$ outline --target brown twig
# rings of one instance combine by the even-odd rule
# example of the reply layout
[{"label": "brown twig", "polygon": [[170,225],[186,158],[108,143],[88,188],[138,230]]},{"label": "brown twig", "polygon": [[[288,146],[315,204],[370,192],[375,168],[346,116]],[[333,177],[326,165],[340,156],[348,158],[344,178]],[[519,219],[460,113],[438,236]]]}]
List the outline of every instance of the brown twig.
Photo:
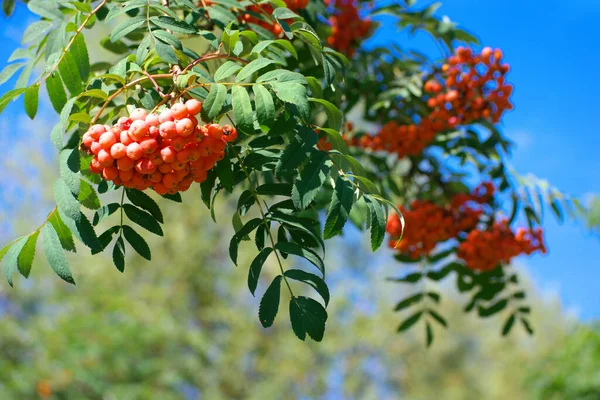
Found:
[{"label": "brown twig", "polygon": [[198,64],[205,61],[217,59],[229,59],[234,60],[240,62],[244,64],[248,64],[248,61],[241,58],[236,57],[224,54],[209,53],[193,61],[184,68],[181,72],[182,73],[186,72]]},{"label": "brown twig", "polygon": [[157,83],[153,76],[151,75],[146,71],[142,71],[143,74],[147,76],[150,81],[151,81],[161,98],[165,98],[166,96],[161,90],[159,85]]}]

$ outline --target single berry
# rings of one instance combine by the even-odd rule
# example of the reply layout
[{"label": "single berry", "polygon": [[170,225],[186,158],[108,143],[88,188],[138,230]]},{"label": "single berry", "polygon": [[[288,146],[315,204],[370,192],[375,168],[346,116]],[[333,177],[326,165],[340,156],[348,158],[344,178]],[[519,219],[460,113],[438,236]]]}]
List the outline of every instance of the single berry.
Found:
[{"label": "single berry", "polygon": [[119,159],[124,157],[127,155],[126,151],[127,147],[123,144],[118,142],[111,147],[110,152],[111,156],[115,159]]},{"label": "single berry", "polygon": [[181,136],[182,136],[186,137],[190,135],[194,132],[194,126],[192,120],[188,118],[184,118],[178,121],[177,120],[176,127],[177,133]]},{"label": "single berry", "polygon": [[128,157],[124,157],[117,160],[117,166],[119,170],[126,171],[132,170],[134,166],[134,160]]},{"label": "single berry", "polygon": [[130,118],[132,121],[141,120],[145,120],[148,115],[147,111],[141,108],[137,108],[131,113]]},{"label": "single berry", "polygon": [[188,115],[188,111],[185,105],[180,103],[175,103],[171,108],[171,112],[174,118],[178,120],[180,120],[187,117]]},{"label": "single berry", "polygon": [[133,160],[139,160],[143,155],[143,151],[140,145],[140,144],[134,142],[134,143],[129,144],[127,147],[127,156]]},{"label": "single berry", "polygon": [[202,110],[202,103],[199,101],[195,99],[190,99],[185,102],[185,107],[187,108],[189,115],[193,116],[199,114]]},{"label": "single berry", "polygon": [[160,136],[165,139],[171,139],[177,136],[177,131],[176,124],[172,121],[167,121],[162,123],[161,124],[159,130]]},{"label": "single berry", "polygon": [[116,168],[108,166],[103,169],[102,175],[105,180],[111,181],[118,177],[119,173],[119,172]]},{"label": "single berry", "polygon": [[109,150],[112,146],[114,144],[117,142],[117,139],[113,133],[109,131],[102,134],[99,139],[99,143],[102,149]]},{"label": "single berry", "polygon": [[169,121],[174,121],[175,118],[174,117],[171,111],[172,110],[166,110],[162,111],[159,115],[159,122],[162,123]]},{"label": "single berry", "polygon": [[108,151],[104,149],[101,149],[98,154],[98,159],[101,164],[105,167],[112,165],[114,161],[114,159]]},{"label": "single berry", "polygon": [[216,124],[209,124],[207,130],[208,128],[208,135],[216,139],[221,139],[223,135],[223,129],[220,125]]}]

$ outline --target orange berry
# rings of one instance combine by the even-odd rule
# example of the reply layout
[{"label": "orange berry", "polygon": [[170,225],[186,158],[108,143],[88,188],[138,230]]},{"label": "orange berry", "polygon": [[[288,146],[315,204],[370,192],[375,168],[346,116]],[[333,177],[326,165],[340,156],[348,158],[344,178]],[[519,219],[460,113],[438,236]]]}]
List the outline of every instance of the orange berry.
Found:
[{"label": "orange berry", "polygon": [[119,159],[126,156],[127,155],[126,153],[127,147],[123,144],[119,142],[117,142],[111,147],[110,152],[111,156],[115,159]]},{"label": "orange berry", "polygon": [[177,133],[181,136],[187,137],[187,136],[191,135],[194,131],[194,126],[190,118],[184,118],[178,121],[177,120],[176,127]]},{"label": "orange berry", "polygon": [[199,101],[195,99],[190,99],[185,102],[185,106],[187,109],[190,116],[193,116],[199,114],[202,110],[202,103]]},{"label": "orange berry", "polygon": [[134,142],[134,143],[129,144],[127,147],[127,156],[133,160],[139,160],[143,155],[143,151],[140,144]]},{"label": "orange berry", "polygon": [[170,108],[173,117],[178,120],[180,120],[187,117],[188,115],[188,111],[185,105],[180,103],[176,103]]},{"label": "orange berry", "polygon": [[117,160],[117,166],[119,170],[126,171],[132,170],[134,166],[134,160],[128,157],[124,157]]},{"label": "orange berry", "polygon": [[141,108],[137,108],[130,114],[130,118],[132,121],[141,120],[145,120],[148,115],[147,111]]},{"label": "orange berry", "polygon": [[101,149],[98,154],[97,156],[99,161],[102,166],[106,167],[112,165],[114,161],[114,159],[109,152],[104,149]]},{"label": "orange berry", "polygon": [[110,181],[111,181],[118,177],[119,173],[118,169],[113,167],[108,166],[103,169],[102,176],[105,180]]},{"label": "orange berry", "polygon": [[223,135],[223,129],[220,125],[216,124],[209,124],[207,130],[208,128],[208,135],[216,139],[221,139]]}]

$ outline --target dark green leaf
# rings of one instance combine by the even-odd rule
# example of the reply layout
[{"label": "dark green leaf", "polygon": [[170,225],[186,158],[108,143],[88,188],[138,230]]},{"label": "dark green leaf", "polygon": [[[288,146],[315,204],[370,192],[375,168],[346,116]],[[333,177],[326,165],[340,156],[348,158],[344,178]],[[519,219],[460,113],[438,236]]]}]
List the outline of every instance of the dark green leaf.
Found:
[{"label": "dark green leaf", "polygon": [[163,232],[161,227],[158,221],[149,213],[130,204],[124,204],[123,209],[127,217],[133,222],[153,233],[160,236],[163,236]]},{"label": "dark green leaf", "polygon": [[100,201],[93,187],[87,182],[83,180],[80,180],[80,189],[78,197],[79,202],[85,207],[92,210],[98,210],[101,206]]},{"label": "dark green leaf", "polygon": [[251,76],[254,73],[272,64],[277,62],[266,58],[258,58],[243,67],[238,73],[236,77],[236,82],[240,82]]},{"label": "dark green leaf", "polygon": [[81,93],[83,89],[82,85],[80,72],[76,62],[71,52],[66,52],[63,58],[58,67],[61,76],[65,85],[70,92],[71,96],[75,96]]},{"label": "dark green leaf", "polygon": [[163,223],[164,221],[162,213],[157,203],[149,196],[147,194],[135,189],[126,189],[127,198],[135,205],[149,212],[158,222]]},{"label": "dark green leaf", "polygon": [[230,242],[229,249],[229,254],[232,261],[237,265],[237,261],[238,249],[239,245],[243,238],[251,233],[251,232],[264,222],[261,218],[254,218],[246,223],[232,238]]},{"label": "dark green leaf", "polygon": [[127,225],[123,225],[123,234],[128,243],[132,246],[135,251],[144,258],[150,261],[151,259],[151,251],[147,243],[142,236],[137,233],[134,229]]},{"label": "dark green leaf", "polygon": [[445,319],[438,313],[434,310],[433,309],[429,309],[428,312],[439,324],[445,327],[447,327],[447,323]]},{"label": "dark green leaf", "polygon": [[90,63],[88,50],[85,41],[84,35],[80,33],[81,34],[77,34],[70,49],[77,66],[79,70],[80,76],[83,82],[87,81],[89,77],[90,71]]},{"label": "dark green leaf", "polygon": [[110,203],[98,209],[94,215],[93,220],[93,225],[95,226],[97,225],[103,220],[107,217],[111,215],[115,212],[120,208],[120,204],[118,203]]},{"label": "dark green leaf", "polygon": [[311,249],[305,248],[295,243],[287,242],[281,242],[281,241],[276,244],[275,249],[283,253],[292,254],[301,257],[305,259],[314,265],[320,270],[324,278],[325,274],[325,266],[323,261],[319,255]]},{"label": "dark green leaf", "polygon": [[270,327],[273,323],[278,311],[280,299],[280,289],[282,277],[283,276],[279,275],[275,277],[263,296],[260,303],[259,312],[259,319],[263,327]]},{"label": "dark green leaf", "polygon": [[49,224],[50,222],[58,236],[63,249],[69,251],[75,252],[76,248],[74,242],[71,230],[68,228],[62,220],[58,212],[54,211],[48,220]]},{"label": "dark green leaf", "polygon": [[27,240],[27,237],[22,237],[13,243],[13,244],[2,249],[3,253],[0,252],[0,255],[4,256],[4,269],[5,275],[10,286],[13,287],[13,273],[17,270],[18,264],[18,258],[21,251],[25,245]]},{"label": "dark green leaf", "polygon": [[216,82],[220,82],[234,74],[242,68],[238,63],[228,60],[217,69],[213,77]]},{"label": "dark green leaf", "polygon": [[39,236],[40,232],[39,230],[31,234],[28,238],[24,246],[21,250],[18,256],[18,269],[21,274],[26,278],[29,276],[32,265],[34,259],[37,240]]},{"label": "dark green leaf", "polygon": [[381,245],[385,236],[387,222],[381,205],[370,196],[366,195],[363,197],[369,209],[371,226],[370,225],[371,237],[371,245],[372,251],[377,250]]},{"label": "dark green leaf", "polygon": [[67,98],[66,93],[63,86],[62,81],[58,73],[54,73],[49,76],[46,80],[46,88],[51,102],[56,112],[60,113],[67,102]]},{"label": "dark green leaf", "polygon": [[510,316],[505,322],[503,326],[502,332],[502,336],[507,336],[510,332],[514,324],[516,317],[516,315],[515,314],[511,314]]},{"label": "dark green leaf", "polygon": [[261,195],[276,196],[283,196],[290,197],[292,189],[292,185],[287,183],[267,183],[262,185],[261,185],[256,188],[257,193]]},{"label": "dark green leaf", "polygon": [[352,184],[341,176],[336,179],[335,187],[327,215],[324,230],[324,238],[328,239],[333,237],[340,233],[349,217],[354,201],[354,192]]},{"label": "dark green leaf", "polygon": [[253,90],[255,97],[255,104],[257,120],[261,127],[262,131],[268,131],[271,126],[273,125],[275,116],[275,108],[272,96],[270,92],[263,86],[258,84],[253,85]]},{"label": "dark green leaf", "polygon": [[307,333],[313,340],[319,342],[323,339],[327,317],[327,312],[321,304],[313,299],[301,296],[297,297],[293,297],[290,301],[290,309],[289,309],[292,328],[297,337],[304,341]]},{"label": "dark green leaf", "polygon": [[248,286],[250,291],[254,296],[258,281],[262,268],[262,267],[266,260],[273,250],[270,246],[262,249],[259,253],[254,259],[251,264],[248,276]]},{"label": "dark green leaf", "polygon": [[125,267],[125,245],[122,237],[119,237],[115,243],[113,250],[112,255],[113,262],[116,268],[121,272],[123,272]]},{"label": "dark green leaf", "polygon": [[157,26],[165,29],[170,30],[175,33],[188,34],[193,34],[197,31],[190,25],[182,20],[176,20],[173,18],[165,16],[160,16],[158,17],[152,17],[151,20]]},{"label": "dark green leaf", "polygon": [[399,302],[396,306],[394,310],[395,311],[399,311],[409,307],[421,301],[423,297],[423,293],[417,293]]},{"label": "dark green leaf", "polygon": [[316,275],[297,269],[292,269],[286,271],[284,275],[288,278],[303,282],[309,285],[315,289],[323,299],[326,306],[329,302],[330,296],[329,290],[325,282],[321,278]]},{"label": "dark green leaf", "polygon": [[414,325],[420,319],[423,314],[423,311],[419,311],[409,317],[401,323],[397,330],[398,332],[402,332],[408,329]]},{"label": "dark green leaf", "polygon": [[492,305],[488,307],[479,306],[478,309],[478,313],[480,317],[488,317],[493,315],[502,310],[506,307],[508,303],[508,299],[501,299]]},{"label": "dark green leaf", "polygon": [[220,84],[213,84],[208,95],[203,104],[202,115],[203,113],[203,119],[207,121],[212,121],[221,111],[225,102],[227,95],[227,89],[224,85]]},{"label": "dark green leaf", "polygon": [[330,168],[330,162],[326,154],[322,152],[314,152],[311,156],[308,162],[297,177],[292,190],[292,198],[295,206],[299,209],[304,209],[309,206],[325,182],[329,174]]},{"label": "dark green leaf", "polygon": [[146,23],[146,19],[145,15],[143,16],[137,16],[132,18],[128,18],[120,23],[113,29],[110,37],[111,41],[115,42],[119,40],[135,30],[136,29],[142,26]]},{"label": "dark green leaf", "polygon": [[232,87],[232,103],[236,126],[241,131],[250,134],[254,132],[253,114],[252,105],[248,93],[244,87],[238,86],[237,85]]},{"label": "dark green leaf", "polygon": [[287,103],[292,104],[297,108],[301,118],[308,119],[310,115],[310,108],[307,96],[306,87],[301,84],[293,82],[286,82],[284,83],[272,83],[273,90],[279,99]]}]

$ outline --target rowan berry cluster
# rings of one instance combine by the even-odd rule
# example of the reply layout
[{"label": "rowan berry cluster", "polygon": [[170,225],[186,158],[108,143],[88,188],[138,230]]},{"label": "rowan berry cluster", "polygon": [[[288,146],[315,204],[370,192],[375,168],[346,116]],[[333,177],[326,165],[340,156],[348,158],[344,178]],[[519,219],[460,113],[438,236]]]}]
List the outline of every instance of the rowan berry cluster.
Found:
[{"label": "rowan berry cluster", "polygon": [[[370,20],[361,18],[358,12],[358,6],[356,0],[334,0],[334,10],[333,14],[329,19],[331,27],[331,34],[327,40],[328,44],[333,48],[349,56],[353,55],[356,47],[360,40],[366,37],[371,29],[372,24]],[[329,6],[333,2],[330,0],[325,0],[325,4]]]},{"label": "rowan berry cluster", "polygon": [[457,254],[458,257],[464,260],[467,266],[471,269],[479,271],[489,271],[494,269],[501,263],[509,263],[511,259],[521,254],[525,254],[529,255],[538,250],[545,254],[547,251],[543,239],[543,232],[541,228],[530,229],[522,228],[518,228],[516,234],[512,230],[509,225],[507,220],[503,220],[496,223],[490,228],[486,230],[474,230],[469,233],[466,238],[460,245]]},{"label": "rowan berry cluster", "polygon": [[417,123],[405,125],[389,122],[374,136],[366,135],[357,140],[351,141],[351,145],[398,154],[401,157],[418,155],[430,144],[438,133],[463,125],[467,125],[484,118],[492,123],[497,123],[505,111],[513,108],[509,99],[513,87],[504,81],[510,65],[501,63],[502,53],[500,49],[493,50],[486,46],[479,55],[474,55],[471,49],[459,47],[453,56],[449,57],[437,77],[427,81],[424,85],[424,90],[429,96],[427,102],[430,112]]},{"label": "rowan berry cluster", "polygon": [[402,226],[398,214],[393,214],[388,221],[386,229],[390,235],[389,246],[414,259],[430,254],[438,244],[460,236],[476,227],[484,210],[484,205],[493,198],[494,189],[491,183],[484,183],[476,188],[472,194],[455,194],[448,205],[440,205],[428,200],[414,200],[408,209],[402,206],[399,207],[408,228],[404,233],[402,240],[398,241],[402,233]]},{"label": "rowan berry cluster", "polygon": [[94,156],[90,164],[90,172],[102,175],[104,179],[126,187],[141,190],[151,188],[160,194],[175,193],[188,190],[193,182],[201,182],[206,179],[207,173],[224,155],[226,143],[237,139],[237,130],[229,125],[222,127],[216,124],[199,125],[195,116],[202,110],[202,103],[192,98],[184,103],[177,103],[159,113],[149,113],[143,109],[137,109],[131,113],[130,117],[121,117],[114,126],[94,125],[83,135],[82,147]]},{"label": "rowan berry cluster", "polygon": [[[238,16],[239,22],[244,22],[247,24],[255,24],[273,33],[276,37],[280,37],[283,32],[282,26],[278,23],[265,21],[258,16],[263,13],[272,14],[274,9],[270,4],[262,4],[260,5],[251,5],[246,7],[246,12]],[[284,0],[288,8],[293,11],[297,11],[305,8],[308,6],[309,0]],[[284,20],[290,23],[294,20]]]},{"label": "rowan berry cluster", "polygon": [[512,109],[512,105],[509,100],[513,87],[505,82],[505,76],[510,70],[509,65],[502,63],[502,50],[485,47],[480,54],[474,54],[471,48],[458,47],[453,56],[449,57],[447,61],[442,67],[439,77],[443,84],[434,79],[426,82],[423,89],[431,95],[426,104],[433,110],[429,118],[436,122],[447,123],[449,128],[461,125],[466,125],[480,119],[486,119],[496,124],[506,110]]}]

